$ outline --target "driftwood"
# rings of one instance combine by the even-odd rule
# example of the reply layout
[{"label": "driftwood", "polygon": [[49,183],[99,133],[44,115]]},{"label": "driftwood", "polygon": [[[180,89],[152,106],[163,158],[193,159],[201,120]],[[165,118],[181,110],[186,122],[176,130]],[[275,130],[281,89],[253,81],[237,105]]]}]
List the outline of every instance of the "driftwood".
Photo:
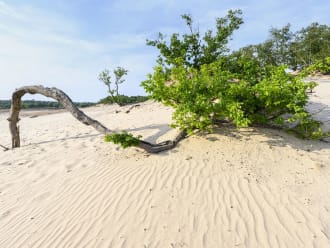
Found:
[{"label": "driftwood", "polygon": [[[11,104],[10,117],[8,118],[10,130],[12,138],[12,148],[20,147],[20,136],[18,123],[20,119],[19,118],[19,113],[21,109],[21,99],[26,93],[33,94],[40,94],[54,99],[61,103],[65,109],[69,111],[75,118],[84,124],[91,126],[104,135],[114,133],[114,131],[112,131],[96,120],[92,119],[83,112],[76,107],[70,98],[62,91],[56,88],[50,88],[34,85],[36,86],[27,86],[16,89],[12,96]],[[158,144],[154,144],[141,140],[137,147],[141,148],[150,153],[156,153],[174,148],[180,140],[182,140],[186,135],[186,131],[181,131],[174,140],[166,141]]]}]

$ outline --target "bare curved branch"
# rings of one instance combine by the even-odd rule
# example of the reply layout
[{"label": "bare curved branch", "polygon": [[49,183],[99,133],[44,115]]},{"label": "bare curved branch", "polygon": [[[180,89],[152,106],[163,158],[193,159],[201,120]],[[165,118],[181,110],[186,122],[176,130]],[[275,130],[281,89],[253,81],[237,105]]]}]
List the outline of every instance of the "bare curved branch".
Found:
[{"label": "bare curved branch", "polygon": [[[26,93],[33,94],[40,94],[54,99],[61,103],[65,109],[69,111],[75,118],[84,124],[91,126],[99,132],[103,134],[110,134],[115,132],[109,129],[102,124],[98,121],[93,119],[88,116],[83,112],[76,107],[72,101],[69,96],[59,89],[55,88],[49,88],[39,85],[34,85],[32,86],[25,86],[15,90],[12,96],[11,104],[10,117],[8,118],[10,130],[12,138],[12,148],[20,147],[20,136],[18,123],[20,119],[19,118],[19,113],[21,109],[21,99]],[[145,150],[150,153],[156,153],[174,148],[180,140],[182,140],[186,135],[186,131],[181,131],[174,140],[166,141],[158,144],[154,144],[141,140],[137,147],[141,148]]]}]

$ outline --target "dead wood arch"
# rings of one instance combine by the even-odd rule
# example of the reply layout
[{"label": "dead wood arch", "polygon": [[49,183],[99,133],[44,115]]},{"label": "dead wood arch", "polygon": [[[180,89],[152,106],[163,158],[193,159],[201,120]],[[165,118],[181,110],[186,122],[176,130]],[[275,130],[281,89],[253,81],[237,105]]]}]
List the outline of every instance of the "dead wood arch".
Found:
[{"label": "dead wood arch", "polygon": [[[20,119],[19,118],[19,113],[21,109],[21,99],[26,93],[33,94],[40,94],[54,99],[61,103],[65,109],[71,113],[75,118],[84,124],[91,126],[99,132],[104,135],[114,133],[114,131],[109,129],[102,124],[98,121],[93,119],[88,116],[82,111],[77,108],[72,101],[68,95],[67,95],[61,90],[57,88],[49,88],[39,85],[34,85],[32,86],[25,86],[15,90],[12,95],[11,104],[10,115],[8,119],[12,140],[12,148],[20,147],[20,135],[18,123]],[[153,144],[146,141],[141,140],[137,147],[141,148],[150,153],[156,153],[174,148],[180,140],[182,140],[186,135],[186,131],[181,131],[174,140],[170,140],[157,144]]]}]

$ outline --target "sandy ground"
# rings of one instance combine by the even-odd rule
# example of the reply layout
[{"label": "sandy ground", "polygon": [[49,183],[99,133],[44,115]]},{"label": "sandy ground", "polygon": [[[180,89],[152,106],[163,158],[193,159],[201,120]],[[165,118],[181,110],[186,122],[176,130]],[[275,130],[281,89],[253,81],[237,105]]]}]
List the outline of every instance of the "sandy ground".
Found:
[{"label": "sandy ground", "polygon": [[[92,128],[83,125],[66,112],[44,115],[26,111],[20,120],[22,148],[0,152],[0,247],[8,248],[21,247],[170,247],[212,247],[330,247],[330,143],[300,140],[280,131],[265,129],[243,129],[239,131],[229,127],[217,130],[214,134],[190,137],[184,140],[173,150],[151,155],[135,148],[122,149],[112,143],[103,143],[103,137]],[[157,103],[147,102],[126,114],[125,109],[114,106],[101,106],[84,109],[87,114],[103,123],[110,128],[118,130],[126,129],[153,142],[159,142],[173,137],[177,133],[169,128],[172,110]],[[330,127],[330,80],[323,80],[311,97],[309,108],[319,118],[325,121],[325,129]],[[11,146],[7,120],[8,113],[0,113],[0,145]]]}]

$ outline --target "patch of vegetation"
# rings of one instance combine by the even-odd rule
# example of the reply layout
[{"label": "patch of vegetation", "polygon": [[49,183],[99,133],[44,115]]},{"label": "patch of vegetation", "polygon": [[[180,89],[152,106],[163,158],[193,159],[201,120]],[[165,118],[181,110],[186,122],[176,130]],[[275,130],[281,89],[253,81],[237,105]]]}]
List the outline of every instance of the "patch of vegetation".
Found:
[{"label": "patch of vegetation", "polygon": [[126,148],[128,147],[135,146],[139,145],[140,141],[140,138],[141,140],[142,136],[136,136],[136,137],[131,134],[126,132],[127,131],[124,131],[120,133],[114,133],[105,135],[105,139],[104,137],[105,142],[114,142],[112,143],[121,145],[122,148]]}]

